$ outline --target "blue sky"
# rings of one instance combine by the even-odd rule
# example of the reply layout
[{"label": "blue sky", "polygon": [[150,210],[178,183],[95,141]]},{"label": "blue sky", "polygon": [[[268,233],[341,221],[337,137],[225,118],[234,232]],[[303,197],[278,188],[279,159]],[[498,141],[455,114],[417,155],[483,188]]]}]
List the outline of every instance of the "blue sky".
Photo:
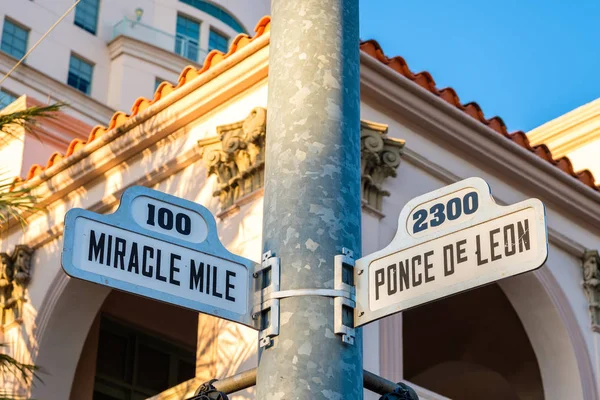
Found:
[{"label": "blue sky", "polygon": [[600,0],[486,0],[482,1],[462,0],[455,1],[431,0],[422,2],[417,0],[360,0],[361,40],[376,39],[388,56],[402,55],[414,72],[428,70],[440,88],[450,86],[455,89],[463,103],[477,101],[488,118],[497,114],[503,119],[510,132],[517,130],[527,131],[590,101],[600,97]]}]

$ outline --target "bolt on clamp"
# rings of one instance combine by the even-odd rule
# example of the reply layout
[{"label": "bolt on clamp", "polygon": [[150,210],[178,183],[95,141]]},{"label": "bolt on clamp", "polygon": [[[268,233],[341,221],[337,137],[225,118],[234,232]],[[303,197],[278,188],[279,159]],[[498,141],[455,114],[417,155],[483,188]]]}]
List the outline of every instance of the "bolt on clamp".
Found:
[{"label": "bolt on clamp", "polygon": [[351,250],[343,248],[342,254],[334,256],[334,289],[299,289],[280,291],[280,258],[273,256],[271,251],[264,253],[262,263],[255,269],[253,276],[256,281],[254,306],[252,310],[252,316],[256,323],[256,327],[259,331],[259,347],[269,347],[272,343],[272,338],[279,335],[280,311],[280,300],[289,297],[314,296],[330,297],[334,299],[334,333],[341,335],[342,341],[353,346],[355,337],[354,320],[355,296],[355,261]]}]

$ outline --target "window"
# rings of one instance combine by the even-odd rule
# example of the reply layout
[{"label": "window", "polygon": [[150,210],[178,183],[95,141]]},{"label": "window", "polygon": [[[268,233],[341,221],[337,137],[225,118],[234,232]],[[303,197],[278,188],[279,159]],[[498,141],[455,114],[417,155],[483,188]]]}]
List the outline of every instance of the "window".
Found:
[{"label": "window", "polygon": [[209,39],[209,51],[215,49],[220,51],[227,54],[228,48],[228,37],[217,32],[211,29]]},{"label": "window", "polygon": [[156,91],[160,84],[164,81],[165,81],[164,79],[157,77],[155,79],[154,89],[154,93]]},{"label": "window", "polygon": [[98,18],[99,8],[99,0],[81,0],[79,4],[76,6],[74,24],[91,33],[96,34]]},{"label": "window", "polygon": [[199,42],[200,26],[198,22],[183,16],[179,15],[177,17],[175,52],[180,55],[189,59],[198,62],[199,47],[198,42]]},{"label": "window", "polygon": [[229,26],[236,31],[240,33],[246,33],[245,29],[242,26],[234,17],[224,10],[206,1],[202,0],[179,0],[182,2],[200,10],[220,20]]},{"label": "window", "polygon": [[93,69],[93,65],[74,55],[71,55],[69,67],[68,79],[67,83],[71,86],[79,90],[84,93],[89,95],[91,92],[91,88]]},{"label": "window", "polygon": [[22,58],[25,54],[27,50],[28,34],[28,30],[18,25],[7,19],[5,19],[3,29],[0,49],[4,52],[18,59]]},{"label": "window", "polygon": [[0,110],[4,109],[6,107],[17,99],[17,96],[16,96],[9,92],[3,89],[0,89]]},{"label": "window", "polygon": [[97,354],[96,371],[93,400],[141,400],[155,395],[171,387],[195,377],[195,352],[191,349],[164,340],[154,336],[148,332],[142,332],[103,316],[101,320]]}]

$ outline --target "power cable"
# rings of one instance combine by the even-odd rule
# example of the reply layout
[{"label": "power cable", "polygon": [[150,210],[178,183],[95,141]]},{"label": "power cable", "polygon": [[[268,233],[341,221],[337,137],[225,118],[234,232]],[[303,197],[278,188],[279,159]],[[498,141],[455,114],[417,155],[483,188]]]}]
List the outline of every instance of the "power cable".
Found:
[{"label": "power cable", "polygon": [[12,69],[8,71],[0,81],[0,86],[11,74],[31,53],[48,35],[77,5],[82,0],[77,0],[47,31],[26,53],[13,67]]}]

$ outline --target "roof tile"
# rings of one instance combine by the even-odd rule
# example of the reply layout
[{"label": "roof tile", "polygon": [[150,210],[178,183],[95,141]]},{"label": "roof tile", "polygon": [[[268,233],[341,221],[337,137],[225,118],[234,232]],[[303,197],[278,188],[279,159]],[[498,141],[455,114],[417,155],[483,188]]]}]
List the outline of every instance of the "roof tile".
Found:
[{"label": "roof tile", "polygon": [[[556,161],[547,146],[543,145],[532,147],[522,130],[509,134],[505,125],[501,118],[497,117],[486,119],[480,106],[474,102],[468,103],[463,105],[454,89],[450,88],[437,89],[435,81],[428,71],[413,73],[404,59],[399,56],[388,58],[384,53],[377,41],[369,40],[360,43],[361,50],[430,92],[436,95],[520,146],[534,153],[580,181],[589,187],[600,190],[594,183],[593,174],[588,170],[574,172],[572,164],[566,156]],[[63,159],[82,149],[87,144],[95,140],[111,130],[118,127],[156,102],[164,98],[199,76],[254,40],[270,30],[270,16],[264,16],[255,27],[255,34],[252,38],[244,34],[240,34],[233,40],[227,53],[224,54],[216,50],[211,51],[207,56],[202,67],[198,69],[192,66],[187,66],[181,73],[175,86],[168,82],[162,82],[157,88],[152,99],[140,97],[132,105],[130,115],[120,111],[114,114],[107,127],[97,126],[92,129],[86,142],[75,138],[70,144],[64,156],[58,153],[54,153],[47,162],[46,167],[36,164],[31,167],[24,181],[26,181],[42,173],[45,169],[54,165]],[[20,178],[16,178],[14,183],[23,182]]]},{"label": "roof tile", "polygon": [[270,16],[265,16],[258,23],[255,29],[255,34],[252,38],[244,34],[240,34],[233,40],[228,52],[224,54],[216,50],[211,51],[207,56],[202,67],[198,70],[193,66],[188,66],[184,68],[179,77],[176,86],[168,82],[162,82],[157,88],[152,99],[140,97],[134,103],[131,108],[131,113],[127,114],[121,111],[116,112],[112,117],[107,127],[99,126],[94,127],[91,131],[86,142],[79,139],[74,139],[69,145],[63,157],[60,153],[54,153],[47,162],[46,167],[36,164],[31,166],[24,180],[15,177],[14,185],[27,181],[42,173],[46,169],[56,164],[63,159],[68,157],[82,149],[88,144],[105,134],[105,133],[122,125],[128,120],[146,109],[151,105],[167,96],[198,77],[205,72],[250,43],[255,39],[270,31]]},{"label": "roof tile", "polygon": [[595,181],[593,175],[589,170],[585,170],[577,172],[574,171],[571,161],[566,157],[555,160],[547,146],[543,145],[532,147],[526,135],[521,131],[514,132],[509,134],[507,129],[504,123],[500,117],[494,117],[486,119],[480,106],[474,102],[468,103],[463,105],[455,91],[451,88],[437,89],[434,80],[428,72],[421,72],[416,74],[412,72],[403,58],[398,56],[392,58],[388,58],[383,51],[377,41],[373,40],[361,42],[360,47],[362,51],[409,79],[430,92],[438,96],[448,103],[456,107],[475,119],[486,125],[495,131],[509,139],[518,145],[532,152],[541,158],[551,163],[555,166],[584,184],[596,190],[600,191],[600,187],[595,185]]}]

